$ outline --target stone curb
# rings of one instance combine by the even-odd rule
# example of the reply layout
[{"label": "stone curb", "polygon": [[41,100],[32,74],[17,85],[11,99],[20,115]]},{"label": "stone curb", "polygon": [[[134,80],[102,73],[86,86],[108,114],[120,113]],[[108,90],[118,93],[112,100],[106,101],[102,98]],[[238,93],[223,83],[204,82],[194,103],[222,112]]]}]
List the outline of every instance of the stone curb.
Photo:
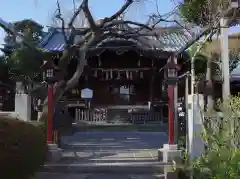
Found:
[{"label": "stone curb", "polygon": [[101,178],[108,176],[107,178],[113,177],[111,178],[114,179],[114,175],[115,177],[117,175],[119,179],[119,175],[124,179],[124,178],[133,179],[165,179],[165,178],[164,174],[127,174],[123,173],[119,174],[105,173],[94,173],[77,174],[65,173],[67,174],[59,173],[46,173],[42,172],[40,173],[36,173],[36,175],[31,179],[66,179],[64,178],[73,179],[88,179],[97,178],[97,176],[101,176]]},{"label": "stone curb", "polygon": [[133,174],[154,173],[163,173],[164,171],[164,166],[163,164],[149,165],[91,165],[78,164],[74,165],[46,165],[41,168],[40,172],[59,173],[129,173]]}]

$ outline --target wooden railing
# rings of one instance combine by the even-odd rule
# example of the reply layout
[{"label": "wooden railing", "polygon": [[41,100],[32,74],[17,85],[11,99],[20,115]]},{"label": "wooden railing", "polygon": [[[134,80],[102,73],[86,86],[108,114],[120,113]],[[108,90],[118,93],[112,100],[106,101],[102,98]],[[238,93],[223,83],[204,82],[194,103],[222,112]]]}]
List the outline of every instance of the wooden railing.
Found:
[{"label": "wooden railing", "polygon": [[154,122],[163,122],[164,118],[161,112],[151,112],[147,111],[143,112],[134,112],[130,113],[126,110],[114,110],[114,111],[106,109],[85,109],[75,108],[75,121],[78,122],[96,122],[115,123],[123,123],[144,124]]},{"label": "wooden railing", "polygon": [[136,112],[129,114],[130,121],[133,123],[142,123],[157,122],[161,122],[163,121],[163,117],[161,113],[159,112],[153,112],[149,111],[151,112]]}]

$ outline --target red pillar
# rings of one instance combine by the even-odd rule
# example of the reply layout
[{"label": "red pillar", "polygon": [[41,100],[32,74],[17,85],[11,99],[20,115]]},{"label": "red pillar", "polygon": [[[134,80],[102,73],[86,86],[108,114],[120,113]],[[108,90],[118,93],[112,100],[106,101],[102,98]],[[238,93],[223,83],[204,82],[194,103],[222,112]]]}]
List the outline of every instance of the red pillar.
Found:
[{"label": "red pillar", "polygon": [[48,113],[47,128],[47,142],[48,144],[52,144],[53,142],[53,133],[52,126],[53,110],[53,87],[54,86],[50,85],[48,87]]},{"label": "red pillar", "polygon": [[169,85],[168,88],[168,144],[174,144],[174,85]]}]

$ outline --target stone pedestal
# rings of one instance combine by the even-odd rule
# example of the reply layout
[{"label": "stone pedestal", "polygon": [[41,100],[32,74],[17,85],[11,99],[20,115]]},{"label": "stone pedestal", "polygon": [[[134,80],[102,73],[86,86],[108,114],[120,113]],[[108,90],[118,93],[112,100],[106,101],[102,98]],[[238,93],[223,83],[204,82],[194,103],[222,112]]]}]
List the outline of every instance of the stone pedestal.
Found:
[{"label": "stone pedestal", "polygon": [[58,148],[57,144],[48,144],[48,148],[47,161],[52,163],[53,162],[57,162],[61,160],[62,154],[62,149]]},{"label": "stone pedestal", "polygon": [[163,147],[164,148],[158,149],[158,160],[164,163],[164,171],[165,179],[171,178],[172,179],[177,178],[177,174],[174,171],[175,168],[176,170],[176,165],[181,163],[182,159],[182,151],[180,150],[178,150],[177,145],[174,145],[164,144]]},{"label": "stone pedestal", "polygon": [[21,120],[25,121],[26,122],[31,121],[31,97],[27,94],[21,93],[17,93],[15,96],[15,113],[18,119]]}]

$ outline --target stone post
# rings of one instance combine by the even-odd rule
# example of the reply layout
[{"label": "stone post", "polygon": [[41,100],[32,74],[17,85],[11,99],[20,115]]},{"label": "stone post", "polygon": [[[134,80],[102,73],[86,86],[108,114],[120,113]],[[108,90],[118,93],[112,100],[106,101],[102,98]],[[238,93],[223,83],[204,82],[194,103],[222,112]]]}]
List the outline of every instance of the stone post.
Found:
[{"label": "stone post", "polygon": [[22,82],[17,82],[16,85],[15,103],[15,113],[18,119],[19,118],[21,120],[26,122],[31,121],[31,97],[27,94],[25,92],[24,88],[22,84]]},{"label": "stone post", "polygon": [[[191,160],[195,158],[198,157],[203,153],[205,149],[205,145],[203,140],[200,135],[203,129],[203,119],[204,99],[203,95],[199,94],[194,94],[194,98],[190,97],[188,98],[188,102],[191,103],[193,102],[193,109],[188,109],[189,110],[188,115],[189,113],[188,120],[188,149],[190,161]],[[191,100],[194,99],[194,102]]]},{"label": "stone post", "polygon": [[222,89],[222,96],[225,101],[229,99],[230,93],[230,89],[229,66],[229,53],[228,36],[228,19],[223,17],[222,17],[220,21],[221,30],[220,28],[221,34],[220,42],[221,52],[222,72],[223,82]]}]

